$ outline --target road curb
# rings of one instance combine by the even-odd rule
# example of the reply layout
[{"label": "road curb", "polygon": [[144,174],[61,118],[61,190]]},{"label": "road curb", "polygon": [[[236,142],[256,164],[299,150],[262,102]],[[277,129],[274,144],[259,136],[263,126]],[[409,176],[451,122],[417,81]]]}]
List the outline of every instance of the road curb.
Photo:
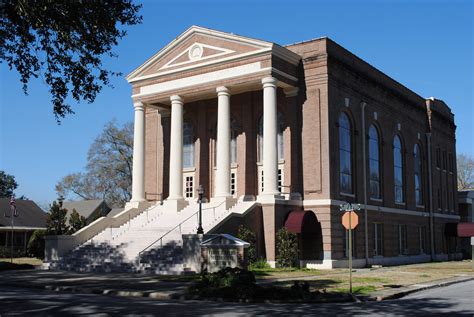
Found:
[{"label": "road curb", "polygon": [[174,292],[164,292],[142,291],[133,291],[109,289],[91,288],[78,287],[70,286],[46,285],[23,284],[21,283],[6,283],[2,283],[2,286],[25,288],[39,289],[57,292],[84,293],[83,294],[107,295],[109,296],[132,297],[147,297],[155,299],[166,300],[177,299],[185,294]]},{"label": "road curb", "polygon": [[465,282],[472,280],[474,280],[474,277],[464,277],[462,278],[458,278],[454,279],[446,280],[445,281],[441,280],[439,282],[417,287],[412,289],[408,289],[400,291],[390,294],[380,296],[369,296],[368,300],[378,301],[391,300],[401,298],[407,295],[425,290],[441,287],[448,286],[454,284]]},{"label": "road curb", "polygon": [[[137,297],[150,298],[160,300],[179,300],[202,299],[195,296],[190,296],[186,294],[177,292],[170,292],[142,291],[124,290],[89,288],[69,286],[47,285],[42,285],[15,283],[10,283],[2,283],[3,286],[25,288],[40,289],[57,292],[64,292],[90,294],[111,296],[128,297]],[[466,282],[474,279],[474,277],[465,277],[442,281],[441,279],[439,282],[410,289],[403,290],[393,293],[385,295],[360,296],[352,295],[352,301],[356,302],[367,301],[380,301],[391,300],[401,298],[407,295],[429,289],[447,286],[458,283]],[[272,303],[293,303],[290,301],[272,301]],[[331,301],[325,301],[325,303],[330,303]],[[341,301],[333,301],[337,302]]]}]

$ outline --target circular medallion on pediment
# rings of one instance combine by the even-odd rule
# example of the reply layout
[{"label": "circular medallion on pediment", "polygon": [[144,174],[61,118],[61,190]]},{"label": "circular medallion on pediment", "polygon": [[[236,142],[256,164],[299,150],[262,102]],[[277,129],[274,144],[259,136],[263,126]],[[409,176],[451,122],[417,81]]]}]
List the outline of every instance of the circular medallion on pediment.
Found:
[{"label": "circular medallion on pediment", "polygon": [[201,45],[197,44],[194,44],[189,50],[189,58],[192,60],[200,59],[202,56],[203,52],[203,48]]}]

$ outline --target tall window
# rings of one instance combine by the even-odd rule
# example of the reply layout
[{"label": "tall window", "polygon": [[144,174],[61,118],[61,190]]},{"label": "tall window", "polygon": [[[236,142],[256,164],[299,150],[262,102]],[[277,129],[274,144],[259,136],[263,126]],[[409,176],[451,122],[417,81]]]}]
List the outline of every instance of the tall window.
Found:
[{"label": "tall window", "polygon": [[419,245],[420,253],[421,254],[422,254],[426,253],[427,249],[427,235],[426,226],[420,226],[419,229],[419,241],[420,247]]},{"label": "tall window", "polygon": [[415,193],[415,197],[416,205],[420,206],[423,204],[422,183],[422,168],[421,155],[420,148],[418,144],[415,144],[414,149],[414,171]]},{"label": "tall window", "polygon": [[341,113],[339,117],[339,145],[340,167],[340,191],[343,193],[347,193],[352,194],[352,165],[351,142],[351,125],[348,117],[345,113]]},{"label": "tall window", "polygon": [[380,162],[379,153],[380,155],[379,146],[379,136],[377,128],[372,124],[369,129],[369,176],[370,184],[369,182],[370,198],[381,199],[380,180]]},{"label": "tall window", "polygon": [[407,225],[400,225],[398,226],[399,236],[399,254],[406,254],[408,253],[407,238]]},{"label": "tall window", "polygon": [[379,223],[374,223],[374,234],[373,238],[374,246],[374,256],[382,256],[383,254],[383,224]]},{"label": "tall window", "polygon": [[232,120],[231,123],[231,134],[230,149],[231,159],[231,163],[236,163],[237,161],[237,133],[238,135],[237,128],[237,122],[234,120]]},{"label": "tall window", "polygon": [[395,203],[404,203],[403,186],[403,167],[402,146],[401,141],[399,136],[395,136],[393,142],[393,148],[394,170],[394,185]]},{"label": "tall window", "polygon": [[436,150],[436,167],[439,168],[441,167],[441,154],[439,146]]},{"label": "tall window", "polygon": [[192,124],[188,122],[184,122],[183,125],[183,168],[189,168],[194,167],[194,131],[193,126]]},{"label": "tall window", "polygon": [[[278,148],[277,151],[278,155],[278,159],[279,161],[284,159],[284,150],[283,129],[284,131],[283,115],[279,112],[278,111],[277,120],[277,126],[278,130],[277,139],[277,144]],[[259,162],[263,162],[263,158],[264,154],[263,149],[263,116],[262,116],[259,121],[258,141],[259,149]]]}]

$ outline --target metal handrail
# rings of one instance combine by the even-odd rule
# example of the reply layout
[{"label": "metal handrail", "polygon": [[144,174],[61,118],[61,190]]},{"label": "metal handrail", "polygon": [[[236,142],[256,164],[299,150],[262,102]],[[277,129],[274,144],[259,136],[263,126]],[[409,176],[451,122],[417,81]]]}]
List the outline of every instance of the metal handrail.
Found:
[{"label": "metal handrail", "polygon": [[[176,226],[171,229],[159,238],[150,244],[148,246],[138,253],[138,262],[140,265],[141,256],[144,252],[150,248],[158,242],[161,241],[161,248],[162,246],[162,242],[163,238],[178,228],[187,221],[198,214],[199,211],[197,211],[181,222]],[[225,201],[224,201],[219,204],[219,205],[211,207],[204,208],[201,210],[204,210],[213,209],[214,213],[214,219],[215,217],[215,210],[218,206],[219,207],[225,203]]]}]

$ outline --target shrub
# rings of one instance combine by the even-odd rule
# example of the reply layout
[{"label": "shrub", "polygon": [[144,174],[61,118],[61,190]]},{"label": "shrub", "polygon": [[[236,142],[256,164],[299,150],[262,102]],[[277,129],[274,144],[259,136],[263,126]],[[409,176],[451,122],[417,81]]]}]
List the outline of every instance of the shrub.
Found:
[{"label": "shrub", "polygon": [[262,270],[271,269],[271,267],[269,263],[263,258],[259,258],[259,259],[249,265],[249,269],[252,270],[259,269],[257,270]]},{"label": "shrub", "polygon": [[295,233],[291,233],[285,228],[281,228],[277,233],[276,241],[277,247],[277,253],[276,258],[278,267],[291,267],[296,266],[298,259],[298,248],[297,237]]},{"label": "shrub", "polygon": [[247,250],[247,259],[249,264],[253,263],[257,260],[256,239],[256,234],[244,225],[240,225],[238,228],[237,237],[238,238],[249,243],[250,243],[250,245]]},{"label": "shrub", "polygon": [[[3,247],[5,246],[1,246],[0,249],[0,258],[10,258],[11,256],[11,247],[9,246]],[[13,251],[13,258],[24,257],[25,255],[23,248],[18,248],[18,246],[14,246]]]},{"label": "shrub", "polygon": [[44,253],[45,245],[44,236],[46,235],[46,231],[44,230],[35,230],[32,234],[28,242],[27,249],[27,254],[32,257],[37,257],[35,258],[43,259],[44,257]]},{"label": "shrub", "polygon": [[239,299],[247,299],[252,298],[256,287],[254,274],[244,269],[228,267],[214,273],[206,273],[202,274],[200,280],[190,288],[190,293],[204,297],[217,297]]}]

